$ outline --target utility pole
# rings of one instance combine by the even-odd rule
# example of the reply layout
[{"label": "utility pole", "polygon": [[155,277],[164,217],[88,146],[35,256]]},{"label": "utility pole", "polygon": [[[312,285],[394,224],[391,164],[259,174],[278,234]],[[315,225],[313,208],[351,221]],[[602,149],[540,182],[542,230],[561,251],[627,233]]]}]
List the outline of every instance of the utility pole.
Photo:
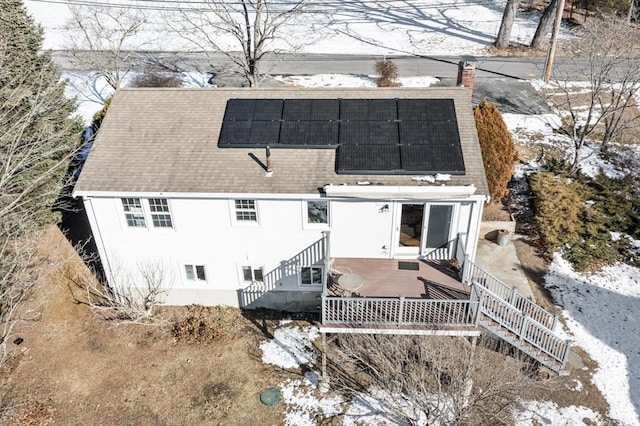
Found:
[{"label": "utility pole", "polygon": [[565,4],[565,0],[559,0],[557,8],[555,20],[549,48],[548,50],[543,77],[544,82],[548,83],[551,74],[553,63],[555,57],[556,45]]}]

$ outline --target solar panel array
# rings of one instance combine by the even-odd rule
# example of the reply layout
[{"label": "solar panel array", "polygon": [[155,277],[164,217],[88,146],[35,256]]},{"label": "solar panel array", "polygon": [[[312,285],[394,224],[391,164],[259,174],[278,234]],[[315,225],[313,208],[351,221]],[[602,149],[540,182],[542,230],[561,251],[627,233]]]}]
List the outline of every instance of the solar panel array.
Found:
[{"label": "solar panel array", "polygon": [[336,172],[344,174],[428,174],[439,173],[464,174],[465,170],[453,99],[229,99],[227,104],[218,142],[219,147],[255,148],[269,146],[273,148],[328,148],[337,149],[336,162]]}]

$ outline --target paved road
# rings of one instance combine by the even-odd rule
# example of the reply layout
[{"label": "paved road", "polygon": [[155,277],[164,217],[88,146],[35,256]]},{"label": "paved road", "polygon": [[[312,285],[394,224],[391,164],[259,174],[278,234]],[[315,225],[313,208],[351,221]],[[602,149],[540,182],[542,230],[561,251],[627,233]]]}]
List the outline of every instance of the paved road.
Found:
[{"label": "paved road", "polygon": [[[485,98],[497,105],[502,112],[525,114],[538,114],[550,112],[548,106],[530,84],[521,80],[541,78],[545,58],[495,57],[450,57],[386,56],[398,66],[400,76],[431,76],[439,78],[438,86],[452,86],[456,84],[458,62],[462,60],[473,61],[477,67],[476,82],[472,102],[477,103]],[[364,55],[283,54],[269,56],[261,62],[262,73],[272,74],[309,75],[322,73],[359,74],[369,75],[374,73],[374,63],[380,56]],[[219,73],[214,80],[219,86],[239,86],[245,82],[243,78],[229,73],[233,66],[228,58],[222,54],[205,55],[205,53],[163,52],[135,53],[128,63],[132,68],[142,70],[147,64],[155,62],[177,67],[185,71],[215,71]],[[76,70],[81,68],[75,67],[68,52],[53,52],[55,61],[65,70]],[[578,72],[568,69],[570,79],[579,79]],[[262,85],[267,86],[270,82],[266,81]]]},{"label": "paved road", "polygon": [[[432,76],[440,78],[456,77],[459,60],[469,60],[475,62],[478,70],[477,79],[526,79],[541,78],[545,58],[515,57],[474,57],[386,56],[396,62],[401,76]],[[262,72],[273,74],[310,74],[329,73],[352,74],[372,74],[375,60],[382,57],[369,55],[301,54],[280,54],[267,56],[261,63]],[[178,66],[184,70],[194,70],[207,71],[213,69],[217,71],[231,69],[232,65],[227,57],[219,53],[212,54],[175,52],[137,53],[131,60],[131,67],[142,68],[144,64],[155,61]],[[77,69],[70,60],[70,56],[67,52],[55,51],[54,58],[64,70]],[[579,72],[573,67],[564,67],[570,78],[579,78]],[[562,63],[558,60],[558,66],[562,67]]]}]

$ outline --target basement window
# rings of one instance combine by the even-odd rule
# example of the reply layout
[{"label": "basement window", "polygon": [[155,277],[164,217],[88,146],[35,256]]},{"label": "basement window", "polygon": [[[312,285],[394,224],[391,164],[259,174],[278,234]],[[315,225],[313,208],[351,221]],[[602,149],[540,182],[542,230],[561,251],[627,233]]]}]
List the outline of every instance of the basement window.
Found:
[{"label": "basement window", "polygon": [[300,273],[301,285],[306,286],[311,286],[322,285],[323,277],[323,268],[318,266],[310,266],[306,267],[302,267]]},{"label": "basement window", "polygon": [[243,266],[242,268],[243,274],[243,278],[245,282],[263,282],[264,279],[263,274],[263,268],[261,267]]},{"label": "basement window", "polygon": [[186,280],[191,281],[206,281],[206,274],[204,265],[195,265],[187,264],[185,267]]}]

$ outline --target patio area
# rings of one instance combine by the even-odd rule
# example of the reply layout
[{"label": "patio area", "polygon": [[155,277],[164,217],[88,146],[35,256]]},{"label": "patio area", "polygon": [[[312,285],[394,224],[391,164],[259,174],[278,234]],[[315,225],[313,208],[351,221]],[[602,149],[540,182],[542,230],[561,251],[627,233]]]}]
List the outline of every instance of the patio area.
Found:
[{"label": "patio area", "polygon": [[[345,258],[334,258],[332,272],[329,278],[333,285],[329,285],[328,294],[336,296],[341,295],[347,295],[367,297],[398,297],[434,299],[469,299],[470,287],[460,282],[456,271],[443,262],[408,259],[404,260],[394,259]],[[361,284],[356,290],[342,289],[339,284],[341,276],[350,275],[349,278],[361,278]]]}]

